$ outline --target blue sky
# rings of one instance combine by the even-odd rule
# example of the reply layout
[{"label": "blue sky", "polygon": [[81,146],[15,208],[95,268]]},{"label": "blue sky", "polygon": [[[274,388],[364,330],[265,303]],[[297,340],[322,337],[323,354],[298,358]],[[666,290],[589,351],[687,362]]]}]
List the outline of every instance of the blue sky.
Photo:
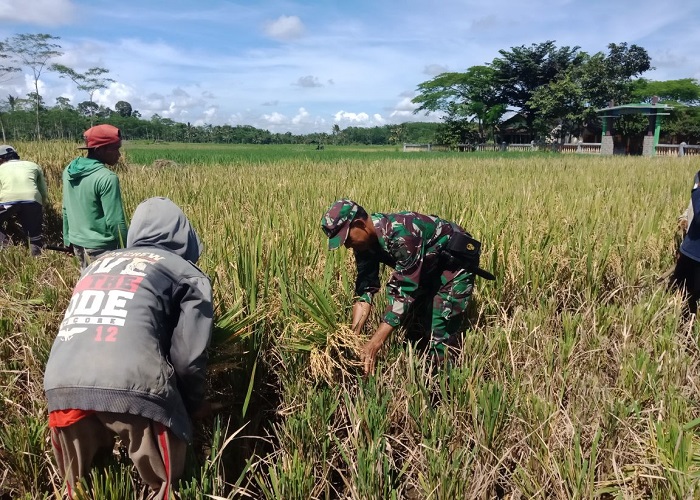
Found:
[{"label": "blue sky", "polygon": [[[643,76],[658,80],[700,77],[700,0],[591,0],[584,2],[569,0],[436,0],[430,2],[411,0],[294,1],[156,0],[126,0],[118,3],[99,0],[0,0],[0,38],[19,33],[48,33],[59,37],[65,55],[51,62],[63,63],[81,72],[98,65],[107,68],[116,83],[95,95],[95,102],[112,107],[119,100],[126,100],[146,118],[155,113],[181,122],[241,125],[250,125],[276,132],[330,132],[334,124],[341,126],[371,126],[438,118],[415,115],[410,101],[418,84],[444,71],[462,71],[471,66],[490,62],[501,49],[553,40],[559,45],[579,46],[588,53],[606,50],[607,43],[629,42],[646,48],[656,69]],[[69,97],[74,104],[88,99],[69,82],[47,72],[41,77],[41,92],[49,106],[60,96]],[[20,74],[0,84],[0,96],[27,94],[33,83],[30,74]]]}]

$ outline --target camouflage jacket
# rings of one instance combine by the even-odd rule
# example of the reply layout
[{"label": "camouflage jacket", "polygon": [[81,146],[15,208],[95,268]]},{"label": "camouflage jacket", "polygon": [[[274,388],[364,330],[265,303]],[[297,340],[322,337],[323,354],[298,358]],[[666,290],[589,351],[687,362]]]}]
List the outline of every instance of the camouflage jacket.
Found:
[{"label": "camouflage jacket", "polygon": [[454,230],[463,230],[455,224],[431,215],[425,215],[413,212],[401,212],[390,214],[375,213],[371,216],[378,238],[378,248],[362,252],[355,251],[357,270],[355,293],[359,300],[371,303],[373,295],[379,291],[380,285],[379,278],[380,262],[394,269],[386,287],[388,306],[382,318],[383,322],[395,327],[400,324],[404,314],[415,299],[421,284],[421,279],[427,275],[439,271],[440,255],[445,248]]}]

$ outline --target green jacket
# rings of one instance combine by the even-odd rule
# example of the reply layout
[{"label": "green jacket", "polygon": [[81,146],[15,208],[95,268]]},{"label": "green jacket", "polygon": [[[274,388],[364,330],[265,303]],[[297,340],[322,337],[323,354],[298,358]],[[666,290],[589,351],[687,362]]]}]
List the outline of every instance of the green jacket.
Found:
[{"label": "green jacket", "polygon": [[118,177],[102,163],[96,160],[83,157],[79,157],[72,161],[63,172],[63,237],[65,245],[74,244],[90,249],[116,249],[126,246],[127,230]]}]

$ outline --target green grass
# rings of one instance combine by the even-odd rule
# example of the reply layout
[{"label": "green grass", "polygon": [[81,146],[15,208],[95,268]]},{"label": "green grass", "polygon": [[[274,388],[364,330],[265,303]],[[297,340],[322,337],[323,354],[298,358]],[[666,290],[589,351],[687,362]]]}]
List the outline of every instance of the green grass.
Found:
[{"label": "green grass", "polygon": [[519,152],[503,153],[416,152],[404,153],[402,145],[388,146],[338,146],[330,144],[324,145],[324,150],[317,150],[315,144],[284,145],[215,144],[149,143],[142,141],[126,141],[124,151],[130,163],[149,166],[158,160],[169,160],[179,165],[196,164],[203,165],[224,164],[232,167],[265,163],[276,163],[306,161],[317,164],[338,164],[349,160],[372,161],[380,161],[391,159],[409,163],[418,158],[452,157],[469,158],[493,158],[498,157],[519,158],[531,158],[535,156],[547,156],[547,153],[523,153]]}]

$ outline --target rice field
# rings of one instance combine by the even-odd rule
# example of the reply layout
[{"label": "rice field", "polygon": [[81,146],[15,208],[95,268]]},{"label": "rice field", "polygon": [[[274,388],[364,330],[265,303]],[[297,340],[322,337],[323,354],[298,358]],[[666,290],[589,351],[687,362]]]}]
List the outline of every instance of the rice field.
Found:
[{"label": "rice field", "polygon": [[[695,165],[691,159],[528,154],[401,153],[394,149],[286,147],[242,147],[127,144],[119,173],[128,217],[144,198],[167,195],[184,209],[206,246],[199,265],[213,280],[218,322],[211,351],[209,397],[223,409],[199,424],[180,491],[183,498],[353,499],[700,498],[700,357],[697,327],[682,318],[682,298],[667,291],[657,278],[671,265],[678,239],[677,217],[686,206]],[[381,353],[376,375],[362,378],[356,353],[365,338],[353,338],[348,329],[354,281],[353,256],[344,249],[329,253],[318,221],[330,202],[348,196],[372,211],[416,210],[454,220],[483,242],[482,266],[497,275],[495,283],[478,279],[461,353],[453,368],[431,373],[422,354],[404,343],[399,330]],[[51,252],[34,261],[23,247],[0,251],[0,498],[52,498],[61,491],[48,442],[46,405],[42,390],[43,370],[56,330],[79,273],[73,258]],[[60,171],[76,154],[74,143],[20,143],[14,145],[22,157],[43,165],[51,188],[46,232],[55,244],[60,236]],[[85,498],[128,499],[140,488],[128,463],[116,454],[112,463],[94,471]],[[369,323],[376,325],[385,300],[381,296]]]}]

